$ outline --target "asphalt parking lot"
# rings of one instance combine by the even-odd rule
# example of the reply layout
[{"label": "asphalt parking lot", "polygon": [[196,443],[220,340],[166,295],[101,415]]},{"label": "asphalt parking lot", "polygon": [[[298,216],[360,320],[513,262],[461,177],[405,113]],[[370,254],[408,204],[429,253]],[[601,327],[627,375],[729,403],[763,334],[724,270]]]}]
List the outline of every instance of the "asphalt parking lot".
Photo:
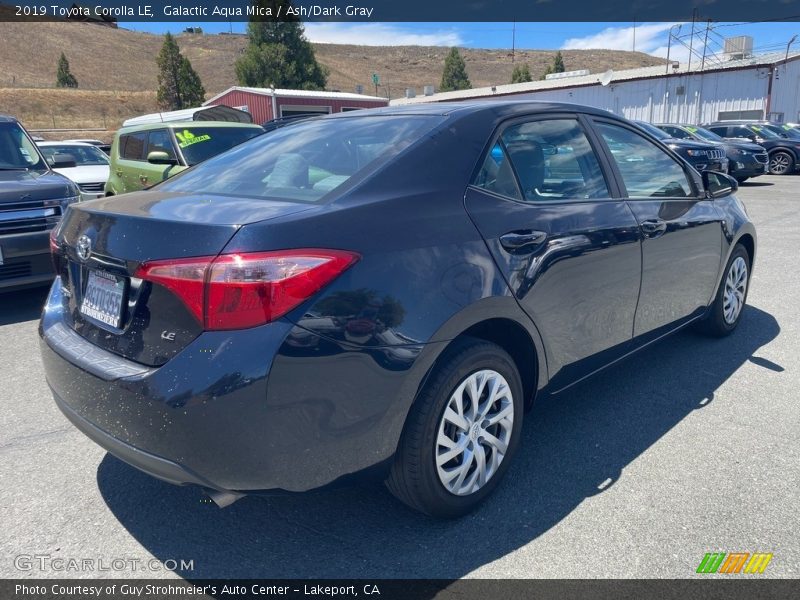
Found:
[{"label": "asphalt parking lot", "polygon": [[[244,499],[224,510],[204,501],[198,490],[174,487],[145,476],[105,453],[71,426],[52,403],[40,364],[36,326],[45,291],[35,290],[0,296],[0,509],[4,518],[0,540],[0,577],[177,577],[176,572],[143,570],[148,559],[193,561],[193,570],[179,573],[185,577],[344,578],[350,577],[615,578],[692,577],[705,552],[771,552],[774,556],[763,577],[800,577],[800,407],[800,280],[794,260],[800,260],[800,226],[800,175],[784,177],[764,176],[742,186],[740,193],[758,230],[759,246],[746,316],[731,338],[713,341],[687,330],[557,397],[541,401],[527,417],[521,450],[503,486],[478,512],[456,522],[437,522],[405,509],[380,486],[364,486],[303,495]],[[36,555],[67,559],[139,560],[138,569],[75,571],[41,570],[16,557]]]}]

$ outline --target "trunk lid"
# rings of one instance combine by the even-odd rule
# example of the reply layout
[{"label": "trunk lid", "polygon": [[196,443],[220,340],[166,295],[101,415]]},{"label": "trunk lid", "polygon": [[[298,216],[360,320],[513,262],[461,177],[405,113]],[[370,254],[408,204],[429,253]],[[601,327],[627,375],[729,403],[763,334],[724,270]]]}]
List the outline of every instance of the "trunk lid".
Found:
[{"label": "trunk lid", "polygon": [[178,297],[164,287],[134,277],[137,268],[146,261],[218,255],[242,225],[275,218],[307,210],[309,206],[296,203],[198,194],[182,194],[148,191],[100,199],[71,206],[57,230],[56,268],[64,286],[67,324],[85,338],[100,347],[134,361],[151,366],[164,364],[200,334],[202,326]]}]

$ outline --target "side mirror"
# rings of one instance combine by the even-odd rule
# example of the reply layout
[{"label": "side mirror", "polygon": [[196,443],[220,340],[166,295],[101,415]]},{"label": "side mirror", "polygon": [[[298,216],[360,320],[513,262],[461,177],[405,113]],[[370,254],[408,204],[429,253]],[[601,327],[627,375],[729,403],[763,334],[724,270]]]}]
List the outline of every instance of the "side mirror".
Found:
[{"label": "side mirror", "polygon": [[701,174],[706,197],[713,199],[725,197],[734,193],[738,188],[738,183],[736,179],[726,174],[714,171],[703,171]]},{"label": "side mirror", "polygon": [[70,154],[57,153],[52,156],[51,163],[52,168],[72,168],[76,166],[76,160],[74,156]]},{"label": "side mirror", "polygon": [[163,165],[175,165],[179,162],[174,158],[170,157],[168,153],[164,151],[150,151],[147,156],[147,162],[152,164]]}]

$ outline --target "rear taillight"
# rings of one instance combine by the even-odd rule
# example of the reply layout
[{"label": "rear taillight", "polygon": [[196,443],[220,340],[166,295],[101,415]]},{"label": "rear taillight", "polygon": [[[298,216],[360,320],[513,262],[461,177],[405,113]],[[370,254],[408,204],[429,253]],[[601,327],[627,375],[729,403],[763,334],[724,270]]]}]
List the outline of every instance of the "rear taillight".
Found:
[{"label": "rear taillight", "polygon": [[49,238],[49,244],[51,261],[55,274],[59,276],[61,268],[60,249],[57,239],[56,229],[55,228],[50,231]]},{"label": "rear taillight", "polygon": [[145,263],[138,268],[134,276],[164,286],[181,299],[206,330],[242,329],[268,323],[284,315],[320,290],[358,260],[358,254],[337,250],[299,249],[267,252],[232,254],[209,257],[154,261]]}]

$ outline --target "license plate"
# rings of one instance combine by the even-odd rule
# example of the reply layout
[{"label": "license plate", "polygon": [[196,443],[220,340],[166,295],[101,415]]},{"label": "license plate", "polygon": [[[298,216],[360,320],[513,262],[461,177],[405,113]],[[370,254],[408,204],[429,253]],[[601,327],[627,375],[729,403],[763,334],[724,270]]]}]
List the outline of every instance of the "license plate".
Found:
[{"label": "license plate", "polygon": [[100,322],[115,328],[119,328],[121,322],[125,283],[125,279],[100,271],[89,271],[89,275],[86,288],[80,309],[82,314]]}]

